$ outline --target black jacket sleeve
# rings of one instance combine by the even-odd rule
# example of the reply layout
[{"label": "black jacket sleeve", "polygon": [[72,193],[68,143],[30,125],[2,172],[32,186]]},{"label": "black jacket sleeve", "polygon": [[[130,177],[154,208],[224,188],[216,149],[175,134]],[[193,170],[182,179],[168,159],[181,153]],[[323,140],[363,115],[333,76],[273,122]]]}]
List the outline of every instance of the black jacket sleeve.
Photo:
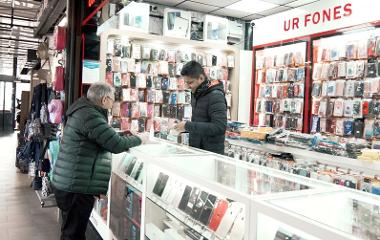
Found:
[{"label": "black jacket sleeve", "polygon": [[227,124],[227,107],[225,98],[224,94],[220,91],[213,91],[209,100],[208,110],[208,114],[210,118],[210,122],[186,122],[185,126],[185,130],[190,133],[194,133],[198,135],[205,136],[221,135],[225,133]]}]

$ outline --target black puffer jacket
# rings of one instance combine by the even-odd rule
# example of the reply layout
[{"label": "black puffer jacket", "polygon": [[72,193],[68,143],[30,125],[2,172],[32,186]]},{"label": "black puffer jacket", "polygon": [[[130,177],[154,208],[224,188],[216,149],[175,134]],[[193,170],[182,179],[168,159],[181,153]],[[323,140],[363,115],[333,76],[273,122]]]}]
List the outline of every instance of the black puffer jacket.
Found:
[{"label": "black puffer jacket", "polygon": [[189,131],[189,145],[198,148],[220,154],[224,154],[224,148],[225,134],[227,122],[227,107],[222,83],[221,82],[214,86],[208,87],[208,82],[206,81],[200,85],[192,98],[192,121],[186,123],[185,128],[188,133]]},{"label": "black puffer jacket", "polygon": [[127,137],[120,136],[107,122],[107,110],[101,108],[95,105],[85,98],[81,98],[71,105],[66,113],[68,120],[64,130],[60,148],[57,160],[53,169],[52,180],[54,187],[62,191],[96,195],[107,193],[111,170],[111,153],[119,153],[126,151],[130,148],[141,144],[141,140],[137,137],[133,136]]}]

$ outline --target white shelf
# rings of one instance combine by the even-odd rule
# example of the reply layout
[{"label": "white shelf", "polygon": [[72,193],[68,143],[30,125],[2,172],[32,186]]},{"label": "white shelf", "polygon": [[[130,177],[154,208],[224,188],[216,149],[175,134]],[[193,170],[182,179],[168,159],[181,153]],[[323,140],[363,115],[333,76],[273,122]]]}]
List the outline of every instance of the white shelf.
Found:
[{"label": "white shelf", "polygon": [[93,210],[91,213],[90,218],[90,220],[94,227],[102,238],[103,240],[107,240],[110,239],[110,231],[105,221],[97,212]]},{"label": "white shelf", "polygon": [[366,161],[345,157],[331,155],[308,150],[291,147],[265,143],[260,144],[256,144],[244,141],[228,139],[227,141],[231,144],[253,149],[258,150],[273,152],[284,152],[293,154],[296,158],[300,158],[306,162],[318,162],[322,164],[326,164],[332,166],[340,167],[345,169],[349,169],[355,171],[362,172],[367,175],[371,175],[371,176],[380,174],[380,162],[372,161]]},{"label": "white shelf", "polygon": [[126,36],[130,40],[142,40],[145,42],[159,43],[163,44],[176,45],[188,45],[195,48],[208,49],[208,50],[217,49],[229,52],[234,53],[239,50],[237,48],[230,45],[204,41],[198,41],[181,38],[171,37],[169,36],[155,35],[142,32],[138,32],[129,30],[123,30],[112,28],[101,33],[101,37],[107,38],[110,36]]}]

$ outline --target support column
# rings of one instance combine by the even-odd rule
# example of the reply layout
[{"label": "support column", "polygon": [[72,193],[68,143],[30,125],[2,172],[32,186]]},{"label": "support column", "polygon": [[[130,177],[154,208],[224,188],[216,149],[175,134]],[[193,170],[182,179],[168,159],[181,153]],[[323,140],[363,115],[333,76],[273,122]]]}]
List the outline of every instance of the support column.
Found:
[{"label": "support column", "polygon": [[84,10],[84,1],[72,0],[68,0],[67,3],[67,15],[68,23],[67,30],[66,53],[67,53],[66,58],[65,83],[65,104],[66,108],[72,104],[80,95],[80,88],[82,79],[82,58],[81,39],[81,35],[82,31],[81,28]]},{"label": "support column", "polygon": [[15,82],[17,75],[17,57],[14,57],[13,60],[13,74],[12,91],[12,101],[11,105],[12,113],[12,125],[13,129],[15,129],[15,125],[16,109],[16,80]]}]

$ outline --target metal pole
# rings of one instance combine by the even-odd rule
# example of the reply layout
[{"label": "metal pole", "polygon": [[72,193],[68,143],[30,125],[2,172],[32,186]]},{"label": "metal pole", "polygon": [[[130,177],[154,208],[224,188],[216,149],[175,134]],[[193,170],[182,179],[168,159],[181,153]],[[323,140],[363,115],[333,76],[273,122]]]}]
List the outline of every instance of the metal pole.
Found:
[{"label": "metal pole", "polygon": [[67,38],[66,47],[67,53],[66,60],[65,83],[65,104],[66,108],[72,104],[80,95],[81,78],[82,70],[82,59],[81,38],[82,30],[81,28],[82,24],[83,12],[84,8],[83,5],[83,1],[72,0],[68,0],[67,4],[68,10],[68,15]]},{"label": "metal pole", "polygon": [[3,108],[2,113],[3,111],[2,122],[2,130],[5,131],[5,102],[6,86],[6,82],[3,82],[4,86],[3,91]]},{"label": "metal pole", "polygon": [[15,129],[15,125],[16,107],[16,83],[17,67],[17,57],[14,57],[13,60],[13,74],[12,91],[12,125],[13,129]]}]

